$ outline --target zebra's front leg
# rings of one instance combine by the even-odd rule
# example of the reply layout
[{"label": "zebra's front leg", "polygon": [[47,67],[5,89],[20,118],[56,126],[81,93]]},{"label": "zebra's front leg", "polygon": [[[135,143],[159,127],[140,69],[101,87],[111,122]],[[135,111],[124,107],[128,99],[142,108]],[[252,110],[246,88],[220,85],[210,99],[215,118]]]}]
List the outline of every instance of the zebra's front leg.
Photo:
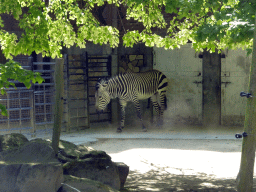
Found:
[{"label": "zebra's front leg", "polygon": [[121,116],[120,127],[117,128],[117,132],[120,133],[121,133],[123,128],[124,128],[125,118],[125,108],[127,104],[125,101],[120,100],[119,103],[120,101],[121,111]]},{"label": "zebra's front leg", "polygon": [[137,115],[140,120],[142,127],[142,131],[146,132],[147,130],[143,123],[141,112],[140,107],[139,101],[137,99],[133,99],[135,100],[133,101],[135,105],[135,107],[137,111]]}]

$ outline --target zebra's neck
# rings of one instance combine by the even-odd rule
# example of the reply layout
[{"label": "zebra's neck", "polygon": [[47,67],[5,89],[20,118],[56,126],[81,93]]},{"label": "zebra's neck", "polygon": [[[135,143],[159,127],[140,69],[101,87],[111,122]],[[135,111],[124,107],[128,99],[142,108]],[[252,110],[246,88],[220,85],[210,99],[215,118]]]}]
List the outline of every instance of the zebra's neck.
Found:
[{"label": "zebra's neck", "polygon": [[113,99],[119,97],[121,96],[119,95],[121,95],[123,91],[123,87],[122,83],[117,75],[116,77],[114,77],[110,79],[109,79],[108,83],[107,90],[111,99]]}]

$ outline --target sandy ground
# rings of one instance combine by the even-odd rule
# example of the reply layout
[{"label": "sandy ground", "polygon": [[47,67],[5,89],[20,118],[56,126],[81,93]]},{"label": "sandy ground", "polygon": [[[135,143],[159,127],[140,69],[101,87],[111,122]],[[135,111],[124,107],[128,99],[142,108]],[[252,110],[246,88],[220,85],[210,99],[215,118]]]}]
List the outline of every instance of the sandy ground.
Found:
[{"label": "sandy ground", "polygon": [[[146,134],[148,135],[143,138],[142,134],[139,129],[131,128],[126,130],[118,136],[113,128],[105,130],[105,137],[99,134],[97,138],[98,142],[91,142],[87,144],[95,149],[105,151],[111,156],[113,161],[126,163],[131,169],[126,182],[124,191],[156,191],[160,192],[183,191],[236,191],[236,184],[235,180],[240,166],[241,151],[242,139],[235,139],[234,135],[238,132],[242,132],[244,128],[238,127],[220,127],[216,128],[190,127],[180,127],[157,130],[151,129]],[[99,133],[102,129],[94,131]]]},{"label": "sandy ground", "polygon": [[[165,126],[160,129],[152,126],[148,128],[148,132],[142,132],[140,128],[132,127],[126,127],[122,133],[116,133],[117,126],[105,123],[84,131],[69,133],[61,133],[61,139],[75,143],[93,147],[94,149],[106,151],[111,156],[113,161],[118,162],[123,162],[129,166],[130,170],[123,192],[131,192],[135,191],[142,192],[146,191],[153,192],[190,191],[190,192],[201,191],[207,192],[228,191],[236,191],[236,184],[235,180],[239,170],[241,157],[242,139],[236,139],[234,134],[243,132],[243,127],[217,127],[185,126],[181,125],[177,126]],[[37,131],[37,134],[32,137],[32,135],[27,134],[28,139],[41,138],[47,138],[51,139],[51,132],[43,132]],[[256,191],[256,185],[254,185],[254,191]],[[256,168],[253,172],[256,173]]]}]

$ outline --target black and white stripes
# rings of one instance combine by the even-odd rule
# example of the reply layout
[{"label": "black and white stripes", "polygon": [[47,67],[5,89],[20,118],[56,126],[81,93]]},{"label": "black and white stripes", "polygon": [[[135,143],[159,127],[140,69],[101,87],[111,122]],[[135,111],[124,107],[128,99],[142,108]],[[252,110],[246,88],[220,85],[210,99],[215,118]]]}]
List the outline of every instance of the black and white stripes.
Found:
[{"label": "black and white stripes", "polygon": [[168,84],[166,76],[161,72],[156,70],[140,73],[128,73],[120,74],[114,77],[107,80],[103,79],[99,80],[96,86],[96,92],[95,96],[96,100],[96,110],[104,110],[111,99],[115,98],[119,98],[120,103],[121,107],[121,124],[117,131],[117,132],[121,132],[124,126],[125,114],[125,108],[128,101],[132,101],[134,103],[137,110],[137,114],[141,121],[142,125],[143,131],[146,131],[146,129],[142,122],[140,109],[139,100],[147,99],[150,98],[153,104],[158,115],[158,123],[162,125],[162,120],[163,110],[167,108],[166,96],[166,92]]}]

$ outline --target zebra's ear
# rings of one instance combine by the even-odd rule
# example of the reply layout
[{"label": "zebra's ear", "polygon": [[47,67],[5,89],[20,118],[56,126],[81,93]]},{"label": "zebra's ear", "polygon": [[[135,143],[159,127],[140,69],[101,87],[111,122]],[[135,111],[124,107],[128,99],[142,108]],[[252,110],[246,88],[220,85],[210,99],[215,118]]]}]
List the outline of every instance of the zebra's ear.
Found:
[{"label": "zebra's ear", "polygon": [[106,87],[108,85],[108,81],[109,79],[108,78],[104,78],[103,82],[102,83],[103,87]]},{"label": "zebra's ear", "polygon": [[97,83],[100,83],[102,79],[100,77],[97,81]]},{"label": "zebra's ear", "polygon": [[100,77],[97,81],[96,86],[95,84],[96,91],[100,88],[101,80],[101,79]]},{"label": "zebra's ear", "polygon": [[106,87],[108,84],[108,79],[106,78],[103,79],[99,78],[95,86],[96,90],[96,91],[101,87]]},{"label": "zebra's ear", "polygon": [[96,92],[99,88],[99,83],[96,83],[95,88],[96,88]]}]

